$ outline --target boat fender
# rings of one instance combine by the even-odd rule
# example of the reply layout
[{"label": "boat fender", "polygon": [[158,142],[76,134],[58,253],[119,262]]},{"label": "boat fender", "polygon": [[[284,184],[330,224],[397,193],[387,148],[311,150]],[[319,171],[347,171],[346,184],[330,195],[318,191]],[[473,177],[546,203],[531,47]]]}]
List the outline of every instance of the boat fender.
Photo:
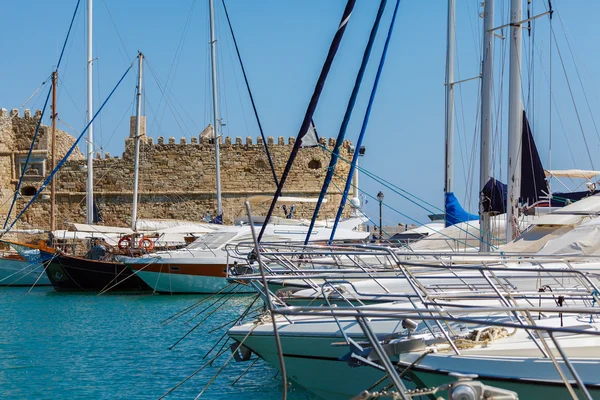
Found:
[{"label": "boat fender", "polygon": [[139,247],[147,251],[151,251],[152,250],[154,246],[154,242],[148,237],[147,236],[143,236],[139,241]]},{"label": "boat fender", "polygon": [[238,362],[246,361],[250,359],[252,352],[249,348],[238,342],[236,342],[231,344],[230,348],[233,354],[234,359]]},{"label": "boat fender", "polygon": [[130,248],[131,246],[132,240],[130,236],[123,236],[118,242],[118,248],[121,250],[125,250]]}]

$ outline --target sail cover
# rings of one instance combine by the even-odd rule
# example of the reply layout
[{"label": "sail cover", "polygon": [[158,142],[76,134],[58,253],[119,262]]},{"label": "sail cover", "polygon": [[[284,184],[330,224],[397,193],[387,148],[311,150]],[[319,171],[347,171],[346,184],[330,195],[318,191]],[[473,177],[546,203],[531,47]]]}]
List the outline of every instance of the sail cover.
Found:
[{"label": "sail cover", "polygon": [[465,211],[452,191],[445,194],[446,214],[446,227],[460,223],[473,220],[478,220],[478,215],[471,214]]},{"label": "sail cover", "polygon": [[484,187],[481,193],[482,197],[482,204],[484,212],[506,213],[507,185],[491,177]]},{"label": "sail cover", "polygon": [[547,182],[545,178],[545,173],[532,133],[525,111],[523,111],[522,130],[522,146],[521,169],[521,183],[520,202],[523,204],[532,204],[542,199],[547,199],[549,190]]}]

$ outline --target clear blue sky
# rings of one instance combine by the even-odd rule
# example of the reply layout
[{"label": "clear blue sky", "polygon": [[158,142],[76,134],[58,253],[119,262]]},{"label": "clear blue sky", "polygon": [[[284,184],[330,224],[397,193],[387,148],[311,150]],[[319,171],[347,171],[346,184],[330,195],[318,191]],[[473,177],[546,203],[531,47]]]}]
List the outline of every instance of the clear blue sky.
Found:
[{"label": "clear blue sky", "polygon": [[[147,1],[94,0],[95,106],[99,105],[140,50],[147,56],[145,109],[150,137],[194,137],[211,121],[207,0]],[[361,166],[436,206],[443,205],[444,70],[445,64],[446,1],[403,0],[366,139],[367,154],[361,160]],[[598,86],[595,71],[599,70],[597,18],[600,13],[600,2],[593,0],[553,0],[555,33],[579,113],[583,134],[570,95],[555,42],[551,50],[548,17],[536,21],[532,38],[524,34],[524,95],[544,165],[550,166],[550,124],[552,120],[551,168],[592,168],[583,139],[585,135],[595,168],[600,168],[600,136],[594,124],[600,125]],[[341,0],[269,1],[227,0],[227,4],[266,134],[287,137],[296,135],[319,72],[346,1]],[[52,72],[77,1],[34,1],[5,3],[0,18],[0,78],[0,108],[18,108]],[[321,136],[336,137],[377,7],[376,0],[359,0],[321,99],[315,118]],[[478,172],[478,81],[463,84],[456,92],[456,193],[465,206],[476,212]],[[258,136],[258,132],[220,4],[217,0],[221,104],[226,136]],[[83,0],[60,72],[59,117],[78,131],[85,126],[85,0]],[[101,115],[95,127],[96,146],[114,155],[122,153],[133,106],[136,73],[132,71]],[[477,76],[480,62],[481,25],[479,0],[457,0],[457,80]],[[502,61],[509,55],[501,39],[495,41],[497,132],[495,136],[495,175],[505,181],[507,76],[508,64]],[[390,1],[348,134],[350,141],[357,137],[394,2]],[[424,223],[427,213],[369,178],[361,176],[361,188],[372,195],[383,189],[387,204]],[[508,0],[496,2],[496,25],[506,23]],[[383,212],[387,223],[412,221],[387,209]],[[556,103],[551,116],[548,85],[549,66],[552,65],[552,89]],[[25,107],[33,109],[42,108],[44,88]],[[533,14],[545,11],[547,1],[533,0]],[[164,97],[156,79],[168,80],[168,99]],[[377,214],[375,200],[366,205],[372,216]],[[73,132],[61,122],[60,128]],[[533,64],[528,60],[533,48]]]}]

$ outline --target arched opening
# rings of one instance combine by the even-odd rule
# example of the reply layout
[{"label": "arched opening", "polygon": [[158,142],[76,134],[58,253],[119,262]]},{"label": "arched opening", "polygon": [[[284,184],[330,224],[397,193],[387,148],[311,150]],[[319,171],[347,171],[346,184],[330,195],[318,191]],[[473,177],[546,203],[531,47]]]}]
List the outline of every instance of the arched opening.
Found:
[{"label": "arched opening", "polygon": [[21,195],[26,196],[32,196],[36,194],[37,193],[37,189],[35,187],[31,186],[25,186],[21,187]]},{"label": "arched opening", "polygon": [[321,161],[316,159],[312,159],[308,164],[309,169],[318,170],[316,169],[321,169],[322,167]]}]

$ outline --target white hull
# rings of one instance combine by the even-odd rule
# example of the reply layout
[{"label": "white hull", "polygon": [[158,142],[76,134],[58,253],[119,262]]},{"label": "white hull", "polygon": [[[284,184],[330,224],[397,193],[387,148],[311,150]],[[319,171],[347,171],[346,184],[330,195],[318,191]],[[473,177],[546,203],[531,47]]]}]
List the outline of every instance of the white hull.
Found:
[{"label": "white hull", "polygon": [[[416,384],[420,387],[431,387],[454,381],[453,377],[448,377],[448,372],[459,372],[469,374],[478,374],[486,384],[515,391],[524,399],[564,398],[565,389],[556,370],[551,362],[541,357],[539,352],[522,330],[515,335],[496,341],[492,345],[462,350],[464,355],[459,357],[447,352],[434,353],[422,359],[412,373],[406,376],[405,384],[409,390]],[[293,317],[293,325],[278,319],[279,331],[288,377],[308,390],[326,399],[350,398],[377,383],[386,374],[370,366],[353,367],[340,359],[351,351],[348,345],[341,345],[344,340],[335,321],[325,318]],[[559,339],[584,382],[594,391],[600,389],[600,363],[596,349],[600,338],[593,336],[561,335]],[[280,367],[273,336],[271,323],[264,323],[254,327],[249,324],[232,328],[227,334],[239,342],[243,341],[249,329],[254,329],[243,344],[275,367]],[[403,332],[399,320],[381,319],[371,319],[370,325],[379,337]],[[358,343],[364,340],[357,322],[344,318],[340,323],[346,332]],[[402,354],[399,359],[404,366],[409,365],[422,354],[422,350]],[[580,321],[572,317],[564,317],[565,326],[585,325],[585,321]],[[558,326],[559,318],[544,320],[543,325]],[[486,326],[485,318],[482,318],[482,328]]]},{"label": "white hull", "polygon": [[[335,347],[330,345],[338,340],[330,337],[312,338],[305,338],[299,342],[297,337],[282,336],[281,340],[287,377],[321,398],[329,400],[346,400],[357,395],[367,388],[381,379],[386,373],[371,367],[364,366],[352,368],[345,361],[338,359],[348,353],[348,346]],[[251,334],[243,343],[272,366],[279,368],[279,361],[273,337],[255,335]],[[245,335],[230,334],[232,338],[242,341]],[[380,388],[389,382],[386,381],[376,388]]]},{"label": "white hull", "polygon": [[[562,382],[555,367],[549,359],[518,357],[461,357],[435,354],[427,356],[421,361],[417,367],[413,367],[410,376],[420,382],[424,387],[434,387],[455,381],[455,378],[448,376],[448,372],[473,373],[478,375],[478,380],[488,385],[516,392],[520,399],[537,399],[541,400],[570,398],[567,388]],[[599,364],[596,360],[588,359],[570,359],[577,372],[583,380],[593,397],[600,396],[600,387],[597,383],[600,372]],[[419,354],[406,354],[401,357],[403,367],[408,366]],[[564,363],[560,363],[565,376],[569,377],[572,385],[576,385]]]},{"label": "white hull", "polygon": [[0,258],[0,286],[33,286],[34,284],[37,286],[49,286],[51,284],[44,272],[44,268],[42,264],[38,263],[31,263],[23,260],[3,258]]}]

